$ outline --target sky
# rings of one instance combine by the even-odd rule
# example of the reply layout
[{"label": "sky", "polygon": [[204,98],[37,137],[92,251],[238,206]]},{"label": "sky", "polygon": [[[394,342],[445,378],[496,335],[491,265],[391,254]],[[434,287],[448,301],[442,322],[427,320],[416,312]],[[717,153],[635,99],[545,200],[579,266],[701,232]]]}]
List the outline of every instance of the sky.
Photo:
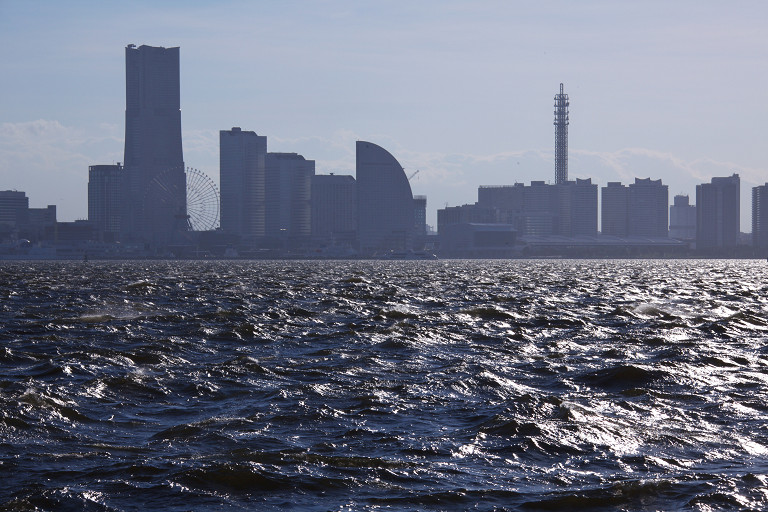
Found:
[{"label": "sky", "polygon": [[601,187],[610,181],[633,182],[635,177],[661,179],[669,188],[670,204],[676,194],[687,194],[695,204],[695,185],[737,172],[741,177],[741,231],[751,232],[751,187],[768,182],[768,103],[764,96],[768,75],[768,2],[691,0],[627,2],[600,0],[521,2],[509,0],[394,0],[170,1],[0,0],[0,163],[0,190],[24,190],[34,208],[56,203],[60,222],[87,218],[88,165],[123,162],[125,95],[125,45],[180,46],[182,131],[185,165],[202,171],[218,183],[218,131],[236,126],[268,136],[268,151],[295,152],[316,161],[316,173],[354,174],[356,139],[377,143],[395,156],[410,177],[413,194],[428,196],[428,224],[436,224],[436,209],[476,202],[478,186],[554,181],[553,99],[562,82],[570,99],[569,178],[590,178]]}]

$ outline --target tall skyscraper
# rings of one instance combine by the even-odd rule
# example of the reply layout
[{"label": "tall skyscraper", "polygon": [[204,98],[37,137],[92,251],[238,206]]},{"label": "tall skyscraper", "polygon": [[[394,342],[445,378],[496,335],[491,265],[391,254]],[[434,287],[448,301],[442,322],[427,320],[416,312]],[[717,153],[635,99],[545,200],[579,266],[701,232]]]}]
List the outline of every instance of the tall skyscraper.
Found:
[{"label": "tall skyscraper", "polygon": [[737,244],[740,230],[740,179],[738,173],[728,177],[713,177],[710,183],[700,184],[696,188],[697,224],[696,241],[697,249],[726,248],[735,248]]},{"label": "tall skyscraper", "polygon": [[126,176],[127,194],[124,229],[129,238],[160,244],[168,243],[172,239],[174,230],[186,228],[186,181],[182,149],[180,95],[179,47],[170,48],[128,45],[126,49],[126,105],[124,171]]},{"label": "tall skyscraper", "polygon": [[391,250],[411,250],[414,232],[414,202],[410,184],[402,166],[389,152],[370,142],[356,141],[356,173],[358,192],[358,231],[361,254],[371,254]]},{"label": "tall skyscraper", "polygon": [[112,241],[117,239],[121,231],[121,222],[124,209],[124,194],[123,190],[124,184],[123,168],[119,163],[115,165],[97,165],[89,166],[88,199],[88,220],[93,223],[103,240]]},{"label": "tall skyscraper", "polygon": [[265,235],[278,242],[282,245],[295,246],[307,241],[311,234],[311,201],[312,179],[315,173],[315,162],[295,153],[267,153],[266,157],[265,200]]},{"label": "tall skyscraper", "polygon": [[220,130],[220,178],[221,200],[221,229],[228,233],[241,236],[244,242],[251,245],[265,235],[265,176],[267,148],[267,136],[258,136],[254,131],[244,131],[234,126],[231,130]]},{"label": "tall skyscraper", "polygon": [[762,250],[762,255],[765,255],[765,250],[768,249],[768,182],[764,185],[752,188],[752,228],[753,248]]},{"label": "tall skyscraper", "polygon": [[554,118],[555,132],[555,183],[560,184],[568,181],[568,146],[569,104],[568,95],[564,93],[564,87],[562,83],[560,85],[560,93],[554,96],[555,104]]}]

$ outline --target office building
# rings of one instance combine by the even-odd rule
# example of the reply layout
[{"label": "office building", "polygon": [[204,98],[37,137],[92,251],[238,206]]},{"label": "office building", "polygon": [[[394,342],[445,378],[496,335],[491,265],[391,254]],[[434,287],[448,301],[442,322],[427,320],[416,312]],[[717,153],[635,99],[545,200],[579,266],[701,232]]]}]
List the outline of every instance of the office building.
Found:
[{"label": "office building", "polygon": [[761,254],[765,254],[768,249],[768,182],[764,185],[752,188],[752,239],[753,247],[762,250]]},{"label": "office building", "polygon": [[311,211],[312,235],[318,242],[332,245],[339,244],[353,245],[357,238],[357,185],[354,176],[330,174],[326,175],[316,175],[312,176]]},{"label": "office building", "polygon": [[128,45],[126,49],[126,100],[124,169],[127,187],[127,197],[123,230],[129,238],[162,245],[172,240],[174,231],[186,228],[186,181],[182,151],[180,96],[179,47],[170,48]]},{"label": "office building", "polygon": [[7,190],[5,191],[0,191],[0,228],[4,231],[9,231],[18,229],[26,225],[28,221],[29,199],[24,191],[17,191]]},{"label": "office building", "polygon": [[315,173],[315,162],[295,153],[267,153],[265,169],[265,235],[282,248],[295,246],[308,241],[311,234],[311,200],[312,178]]},{"label": "office building", "polygon": [[670,207],[670,216],[669,237],[680,240],[694,240],[696,236],[696,207],[689,204],[689,197],[686,195],[675,195],[674,202]]},{"label": "office building", "polygon": [[265,235],[265,183],[267,144],[267,136],[258,136],[254,131],[244,131],[238,127],[234,127],[230,130],[220,130],[220,161],[221,229],[226,233],[239,236],[248,245],[253,245]]},{"label": "office building", "polygon": [[635,178],[635,183],[628,185],[627,236],[633,236],[659,238],[664,238],[668,236],[668,209],[669,205],[667,185],[663,185],[660,179],[656,180]]},{"label": "office building", "polygon": [[621,237],[626,237],[628,228],[628,188],[620,182],[609,182],[601,190],[601,234],[605,235]]},{"label": "office building", "polygon": [[361,254],[380,254],[390,250],[400,251],[412,249],[414,226],[414,201],[409,181],[401,165],[389,152],[370,142],[356,141],[356,174],[358,194],[358,234]]},{"label": "office building", "polygon": [[696,186],[696,201],[697,223],[696,241],[697,249],[711,249],[736,248],[740,231],[740,179],[738,173],[728,177],[713,177],[710,183],[701,184]]},{"label": "office building", "polygon": [[592,184],[591,179],[578,179],[574,181],[566,181],[554,186],[556,191],[556,211],[557,221],[555,234],[568,237],[589,236],[593,237],[597,235],[598,203],[598,184]]},{"label": "office building", "polygon": [[88,197],[88,219],[100,234],[102,239],[106,241],[116,241],[119,237],[124,207],[124,181],[123,168],[119,163],[115,165],[97,165],[89,166]]}]

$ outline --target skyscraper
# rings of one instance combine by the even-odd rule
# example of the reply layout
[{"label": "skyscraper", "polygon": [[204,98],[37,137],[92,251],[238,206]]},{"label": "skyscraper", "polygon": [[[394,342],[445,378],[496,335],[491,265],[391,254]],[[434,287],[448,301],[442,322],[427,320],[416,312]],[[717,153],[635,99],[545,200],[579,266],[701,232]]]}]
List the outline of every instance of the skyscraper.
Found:
[{"label": "skyscraper", "polygon": [[311,212],[312,234],[318,240],[324,242],[353,244],[357,237],[357,226],[358,222],[357,209],[357,184],[354,176],[329,174],[331,175],[313,175],[312,180],[311,203]]},{"label": "skyscraper", "polygon": [[358,233],[361,254],[371,254],[391,250],[411,250],[414,231],[414,202],[410,184],[401,165],[389,152],[370,142],[356,141],[356,174],[358,193]]},{"label": "skyscraper", "polygon": [[315,161],[306,159],[301,155],[294,153],[267,153],[266,160],[265,188],[266,192],[265,207],[265,234],[273,240],[295,246],[307,241],[311,234],[311,201],[312,179],[315,173]]},{"label": "skyscraper", "polygon": [[127,192],[124,231],[130,238],[161,244],[167,243],[172,237],[174,230],[186,228],[186,181],[182,151],[180,94],[179,47],[170,48],[128,45],[126,49],[126,104],[124,170],[126,176]]},{"label": "skyscraper", "polygon": [[602,201],[601,206],[601,234],[611,236],[626,237],[628,233],[628,188],[620,182],[608,182],[606,186],[602,187],[601,194]]},{"label": "skyscraper", "polygon": [[740,230],[740,179],[738,173],[728,177],[713,177],[710,183],[701,184],[696,186],[696,200],[697,222],[696,241],[697,249],[726,248],[735,248],[737,244]]},{"label": "skyscraper", "polygon": [[244,131],[234,126],[231,130],[220,130],[220,177],[221,199],[221,229],[228,233],[241,236],[246,243],[252,244],[265,235],[265,175],[267,148],[267,136],[258,136],[254,131]]},{"label": "skyscraper", "polygon": [[562,83],[560,85],[560,93],[554,96],[555,104],[554,118],[555,132],[555,183],[560,184],[568,181],[568,146],[569,104],[568,95],[564,93],[564,87]]},{"label": "skyscraper", "polygon": [[668,236],[668,216],[669,212],[668,185],[663,185],[661,179],[656,180],[635,178],[635,183],[628,185],[628,199],[627,232],[628,236],[657,237],[664,238]]},{"label": "skyscraper", "polygon": [[669,237],[681,240],[694,240],[696,235],[696,207],[689,204],[689,197],[686,195],[676,195],[674,198],[674,203],[670,208],[670,216]]}]

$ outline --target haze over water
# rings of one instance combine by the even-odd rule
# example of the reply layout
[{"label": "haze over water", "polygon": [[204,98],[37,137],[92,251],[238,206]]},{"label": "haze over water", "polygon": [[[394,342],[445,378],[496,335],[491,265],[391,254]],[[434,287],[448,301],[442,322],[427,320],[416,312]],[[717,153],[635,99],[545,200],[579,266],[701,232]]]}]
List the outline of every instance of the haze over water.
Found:
[{"label": "haze over water", "polygon": [[726,260],[513,261],[347,262],[3,262],[0,266],[0,510],[239,510],[540,510],[761,510],[768,507],[768,367],[766,262]]}]

